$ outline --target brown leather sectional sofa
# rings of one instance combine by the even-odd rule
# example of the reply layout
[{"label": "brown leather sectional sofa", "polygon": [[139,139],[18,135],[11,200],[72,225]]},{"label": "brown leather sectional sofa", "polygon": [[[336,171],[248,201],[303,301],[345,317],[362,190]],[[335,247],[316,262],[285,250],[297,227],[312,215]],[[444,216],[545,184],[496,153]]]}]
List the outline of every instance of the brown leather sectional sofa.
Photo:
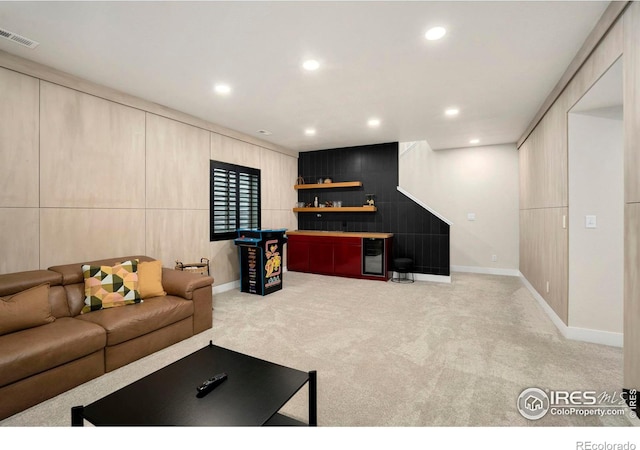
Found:
[{"label": "brown leather sectional sofa", "polygon": [[0,296],[9,296],[44,283],[49,283],[49,302],[52,314],[56,318],[53,322],[0,336],[0,419],[3,419],[90,380],[208,329],[212,327],[212,277],[162,268],[162,286],[168,295],[145,299],[142,303],[100,310],[80,315],[85,299],[82,264],[101,265],[112,265],[118,262],[136,258],[142,262],[154,260],[145,256],[130,256],[104,260],[93,261],[51,267],[47,270],[39,270],[0,275]]}]

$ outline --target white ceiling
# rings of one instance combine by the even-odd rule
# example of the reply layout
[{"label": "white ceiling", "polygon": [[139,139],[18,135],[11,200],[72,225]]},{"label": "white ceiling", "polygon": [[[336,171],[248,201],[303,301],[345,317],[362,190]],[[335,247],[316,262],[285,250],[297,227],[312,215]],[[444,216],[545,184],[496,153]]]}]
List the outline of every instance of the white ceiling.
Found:
[{"label": "white ceiling", "polygon": [[[323,2],[216,2],[0,2],[0,27],[40,42],[34,51],[0,38],[0,49],[72,74],[193,115],[209,121],[299,151],[398,141],[427,140],[433,149],[465,147],[472,136],[481,139],[481,144],[515,143],[559,79],[609,3],[600,1],[468,2],[389,1]],[[444,26],[449,31],[441,41],[425,41],[424,32],[435,24]],[[219,81],[231,84],[233,92],[224,98],[213,93],[212,86]],[[309,74],[301,69],[302,61],[313,57],[322,63],[320,69]],[[461,109],[458,117],[446,118],[443,111],[452,105]],[[372,130],[365,125],[372,116],[381,119],[380,127]],[[303,133],[308,126],[318,131],[312,138]],[[272,131],[271,137],[256,133],[262,129]]]}]

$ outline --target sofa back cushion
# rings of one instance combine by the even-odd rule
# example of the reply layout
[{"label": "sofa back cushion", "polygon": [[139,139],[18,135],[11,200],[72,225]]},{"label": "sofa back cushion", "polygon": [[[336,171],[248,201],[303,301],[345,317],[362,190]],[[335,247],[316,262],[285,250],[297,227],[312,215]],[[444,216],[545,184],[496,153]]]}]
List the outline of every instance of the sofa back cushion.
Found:
[{"label": "sofa back cushion", "polygon": [[149,261],[154,261],[154,259],[146,256],[135,255],[137,256],[128,256],[76,263],[49,267],[49,270],[58,273],[62,275],[62,284],[66,285],[78,283],[84,283],[84,277],[82,267],[82,265],[103,266],[112,266],[119,262],[130,260]]},{"label": "sofa back cushion", "polygon": [[69,304],[66,293],[65,287],[61,286],[51,286],[49,290],[49,301],[51,308],[52,315],[57,319],[59,318],[72,316],[71,315]]},{"label": "sofa back cushion", "polygon": [[6,334],[51,323],[55,320],[51,312],[51,307],[49,301],[49,284],[43,284],[17,293],[7,297],[0,297],[0,335]]},{"label": "sofa back cushion", "polygon": [[85,289],[84,282],[82,282],[63,286],[65,291],[71,317],[75,317],[79,315],[81,311],[85,304]]},{"label": "sofa back cushion", "polygon": [[60,285],[62,282],[62,276],[58,273],[47,270],[34,270],[4,274],[0,274],[0,296],[7,296],[47,283],[51,286]]},{"label": "sofa back cushion", "polygon": [[49,301],[51,308],[52,315],[57,318],[70,316],[70,312],[66,297],[66,294],[62,286],[62,275],[56,272],[45,270],[33,270],[0,275],[0,296],[9,296],[46,283],[50,284],[49,295]]}]

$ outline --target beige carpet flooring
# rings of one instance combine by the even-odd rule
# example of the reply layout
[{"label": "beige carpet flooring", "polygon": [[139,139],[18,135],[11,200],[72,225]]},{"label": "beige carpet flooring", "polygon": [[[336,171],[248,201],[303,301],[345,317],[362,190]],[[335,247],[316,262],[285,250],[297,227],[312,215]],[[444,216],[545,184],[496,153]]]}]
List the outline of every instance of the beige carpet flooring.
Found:
[{"label": "beige carpet flooring", "polygon": [[[525,426],[634,426],[627,417],[546,416],[538,421],[527,421],[516,410],[516,400],[522,390],[531,387],[554,390],[590,390],[619,394],[622,386],[622,349],[564,339],[519,279],[514,277],[453,273],[451,284],[420,282],[410,284],[357,280],[289,272],[284,276],[284,289],[264,297],[230,291],[214,296],[214,328],[99,378],[0,422],[1,426],[67,426],[70,422],[70,407],[87,404],[207,344],[211,338],[215,344],[298,369],[318,371],[318,420],[320,426],[339,427]],[[307,419],[307,393],[304,389],[283,408],[284,413],[303,420]]]}]

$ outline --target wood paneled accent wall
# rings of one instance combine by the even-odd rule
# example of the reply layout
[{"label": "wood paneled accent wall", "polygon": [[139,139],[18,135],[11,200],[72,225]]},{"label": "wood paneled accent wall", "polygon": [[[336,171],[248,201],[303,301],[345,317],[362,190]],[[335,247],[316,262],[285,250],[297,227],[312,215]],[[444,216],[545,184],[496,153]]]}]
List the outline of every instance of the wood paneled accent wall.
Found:
[{"label": "wood paneled accent wall", "polygon": [[[520,146],[520,270],[564,322],[567,323],[568,296],[566,278],[568,271],[566,230],[558,225],[558,219],[572,206],[567,203],[567,113],[576,103],[619,57],[623,57],[624,79],[625,180],[624,358],[624,389],[640,389],[640,2],[631,2],[606,34],[541,120]],[[546,281],[555,277],[560,287],[551,286],[550,292],[546,294]]]},{"label": "wood paneled accent wall", "polygon": [[520,147],[520,271],[545,300],[563,322],[568,325],[568,206],[568,142],[567,113],[573,106],[622,54],[623,26],[619,19],[613,26],[565,89]]},{"label": "wood paneled accent wall", "polygon": [[47,82],[40,81],[40,206],[47,208],[113,208],[117,209],[144,208],[145,200],[145,173],[140,171],[145,161],[145,112]]},{"label": "wood paneled accent wall", "polygon": [[[39,162],[39,123],[38,119],[39,101],[39,81],[35,78],[26,76],[0,68],[0,229],[10,231],[0,234],[0,273],[16,270],[26,270],[38,266],[38,248],[32,244],[34,238],[37,242],[39,213],[39,175],[37,170]],[[19,232],[14,228],[14,224],[20,224]],[[10,260],[19,254],[19,260]]]},{"label": "wood paneled accent wall", "polygon": [[640,3],[634,2],[627,10],[624,16],[624,119],[625,143],[625,221],[624,328],[624,388],[640,390]]},{"label": "wood paneled accent wall", "polygon": [[568,314],[567,292],[568,288],[568,236],[567,229],[563,228],[563,218],[569,215],[566,207],[554,208],[520,209],[520,271],[560,318],[567,324]]},{"label": "wood paneled accent wall", "polygon": [[213,159],[259,168],[262,172],[262,227],[296,229],[297,221],[292,209],[297,197],[291,187],[297,176],[297,153],[165,107],[112,90],[8,54],[0,52],[0,273],[46,268],[52,265],[131,254],[145,254],[162,260],[165,266],[172,267],[177,259],[186,262],[198,261],[203,257],[210,259],[216,286],[239,279],[237,249],[231,241],[209,242],[209,160]]}]

